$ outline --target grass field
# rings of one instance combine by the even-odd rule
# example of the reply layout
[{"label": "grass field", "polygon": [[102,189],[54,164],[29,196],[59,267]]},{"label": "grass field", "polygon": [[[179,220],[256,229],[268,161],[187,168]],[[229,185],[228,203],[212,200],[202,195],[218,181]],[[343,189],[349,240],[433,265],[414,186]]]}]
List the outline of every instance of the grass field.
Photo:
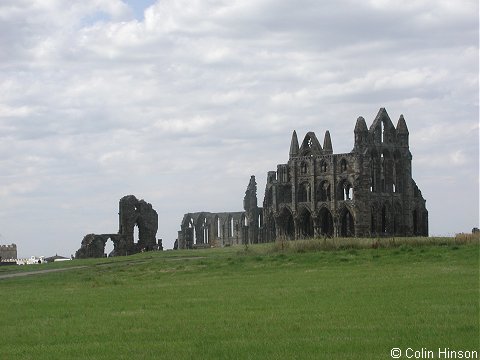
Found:
[{"label": "grass field", "polygon": [[436,351],[440,348],[465,351],[479,351],[479,241],[437,241],[421,243],[415,240],[373,245],[375,240],[360,249],[338,241],[333,244],[320,240],[301,243],[284,243],[206,250],[157,252],[110,259],[77,260],[70,262],[1,269],[0,275],[13,271],[51,269],[57,267],[86,266],[61,272],[35,275],[0,280],[0,359],[327,359],[390,359],[390,348]]}]

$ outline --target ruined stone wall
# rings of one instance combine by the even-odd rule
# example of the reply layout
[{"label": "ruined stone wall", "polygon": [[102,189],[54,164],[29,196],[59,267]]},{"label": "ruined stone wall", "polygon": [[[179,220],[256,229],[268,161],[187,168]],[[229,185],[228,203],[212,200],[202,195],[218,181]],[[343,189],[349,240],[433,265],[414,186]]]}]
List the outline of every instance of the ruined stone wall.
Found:
[{"label": "ruined stone wall", "polygon": [[7,259],[17,259],[17,248],[16,244],[12,244],[10,245],[1,245],[0,248],[0,259],[6,260]]},{"label": "ruined stone wall", "polygon": [[[120,199],[119,204],[119,230],[117,234],[89,234],[85,236],[81,243],[81,247],[76,253],[76,258],[104,257],[106,241],[111,240],[115,248],[109,256],[120,256],[133,254],[142,251],[156,250],[163,249],[161,242],[157,243],[156,236],[158,225],[158,214],[153,208],[151,204],[143,200],[138,200],[134,195],[127,195]],[[138,242],[135,243],[134,234],[135,227],[138,227]]]},{"label": "ruined stone wall", "polygon": [[255,176],[251,176],[245,195],[243,212],[221,212],[217,213],[205,212],[188,213],[184,215],[176,244],[176,248],[183,249],[187,249],[205,247],[228,246],[244,244],[257,243],[262,241],[263,235],[261,230],[263,215],[262,209],[257,206],[257,185],[255,180]]}]

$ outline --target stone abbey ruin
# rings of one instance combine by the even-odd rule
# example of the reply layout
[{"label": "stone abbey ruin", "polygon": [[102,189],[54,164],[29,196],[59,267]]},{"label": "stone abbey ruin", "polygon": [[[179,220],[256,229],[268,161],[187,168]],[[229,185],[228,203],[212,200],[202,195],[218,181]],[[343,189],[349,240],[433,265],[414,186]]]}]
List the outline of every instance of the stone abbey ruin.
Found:
[{"label": "stone abbey ruin", "polygon": [[[157,212],[153,209],[151,204],[139,199],[132,195],[128,195],[120,199],[119,204],[119,229],[117,234],[89,234],[85,236],[81,243],[81,247],[76,253],[75,258],[104,257],[105,247],[108,240],[112,240],[114,248],[110,256],[128,255],[144,251],[162,249],[162,243],[160,239],[157,244],[156,236],[158,225],[158,217]],[[138,243],[134,242],[134,229],[136,225],[138,228]]]},{"label": "stone abbey ruin", "polygon": [[244,199],[244,211],[212,213],[208,212],[188,213],[184,215],[175,248],[191,248],[269,242],[279,239],[298,239],[314,237],[421,236],[428,236],[428,212],[421,192],[412,178],[412,157],[409,147],[409,132],[402,114],[395,128],[385,109],[381,108],[371,126],[367,127],[364,118],[358,117],[354,131],[354,148],[350,153],[334,154],[329,130],[325,134],[322,148],[314,132],[307,133],[300,146],[295,130],[292,136],[288,163],[277,165],[277,170],[268,172],[263,207],[258,207],[255,176],[251,177]]},{"label": "stone abbey ruin", "polygon": [[[425,200],[412,177],[412,157],[409,147],[409,132],[402,114],[395,128],[385,109],[381,108],[369,129],[363,117],[358,117],[354,131],[354,146],[352,152],[334,155],[329,130],[325,134],[322,148],[314,132],[308,132],[300,145],[295,130],[292,135],[288,163],[277,165],[277,170],[268,172],[263,207],[259,207],[257,201],[257,187],[255,176],[251,176],[244,198],[243,211],[214,213],[208,212],[188,213],[184,215],[174,248],[183,249],[269,242],[279,239],[299,239],[315,237],[343,237],[428,236],[428,213]],[[158,216],[152,205],[129,194],[119,201],[119,229],[117,234],[87,234],[82,241],[81,247],[76,253],[76,258],[103,257],[107,241],[112,240],[114,248],[110,256],[127,255],[150,250],[162,250],[162,240],[156,240]],[[138,227],[138,243],[134,238],[134,227]]]}]

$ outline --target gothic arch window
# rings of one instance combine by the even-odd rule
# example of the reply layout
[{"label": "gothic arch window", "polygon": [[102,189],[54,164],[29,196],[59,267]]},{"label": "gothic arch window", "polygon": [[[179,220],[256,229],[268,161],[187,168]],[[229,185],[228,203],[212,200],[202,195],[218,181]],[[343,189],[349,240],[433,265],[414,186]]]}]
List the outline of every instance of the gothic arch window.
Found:
[{"label": "gothic arch window", "polygon": [[308,166],[306,162],[302,162],[300,167],[302,175],[303,174],[307,174],[308,170]]},{"label": "gothic arch window", "polygon": [[341,229],[340,227],[341,235],[343,237],[349,237],[354,236],[355,232],[354,231],[354,219],[351,213],[348,209],[345,208],[342,213],[340,220]]},{"label": "gothic arch window", "polygon": [[189,236],[192,243],[192,245],[197,243],[197,236],[196,229],[196,225],[193,218],[190,218],[188,222]]},{"label": "gothic arch window", "polygon": [[342,159],[340,162],[340,168],[341,172],[346,172],[347,170],[347,163],[346,159]]},{"label": "gothic arch window", "polygon": [[284,208],[280,214],[278,218],[279,229],[280,235],[286,238],[287,239],[294,239],[295,237],[295,228],[293,216],[291,212],[286,208]]},{"label": "gothic arch window", "polygon": [[303,208],[300,212],[299,220],[298,224],[300,237],[303,238],[312,238],[314,235],[314,229],[313,220],[311,214],[307,209]]},{"label": "gothic arch window", "polygon": [[228,231],[227,233],[229,238],[233,237],[234,229],[234,221],[232,216],[230,215],[229,215],[227,223],[228,228],[227,226]]},{"label": "gothic arch window", "polygon": [[333,236],[334,230],[334,225],[333,218],[331,212],[326,208],[324,207],[320,209],[318,218],[320,226],[320,234],[323,236],[329,236],[327,237]]},{"label": "gothic arch window", "polygon": [[353,188],[349,181],[347,180],[342,180],[339,184],[338,191],[338,195],[337,199],[340,200],[352,200],[353,198]]},{"label": "gothic arch window", "polygon": [[209,238],[209,224],[206,217],[205,219],[204,217],[202,224],[202,228],[203,242],[204,244],[208,244],[210,239]]},{"label": "gothic arch window", "polygon": [[328,168],[327,164],[325,160],[322,160],[320,163],[320,171],[323,173],[327,172]]},{"label": "gothic arch window", "polygon": [[217,215],[214,222],[215,224],[215,236],[218,238],[222,237],[221,236],[221,224],[219,216]]},{"label": "gothic arch window", "polygon": [[317,200],[322,201],[331,201],[331,189],[330,184],[328,180],[323,180],[319,185],[317,191]]},{"label": "gothic arch window", "polygon": [[310,201],[310,187],[308,183],[300,183],[299,186],[297,197],[298,202],[306,202]]}]

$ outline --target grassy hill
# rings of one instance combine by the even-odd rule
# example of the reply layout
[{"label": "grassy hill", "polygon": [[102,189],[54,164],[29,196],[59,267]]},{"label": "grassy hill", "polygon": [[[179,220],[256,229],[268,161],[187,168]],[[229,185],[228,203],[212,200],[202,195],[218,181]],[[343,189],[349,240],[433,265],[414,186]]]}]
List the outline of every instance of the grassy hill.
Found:
[{"label": "grassy hill", "polygon": [[419,350],[423,348],[437,352],[438,348],[467,351],[479,350],[479,241],[396,239],[363,241],[362,246],[352,245],[352,240],[319,240],[202,250],[154,252],[118,258],[79,260],[69,262],[2,269],[0,274],[15,271],[75,267],[69,270],[0,280],[0,359],[7,359],[283,359],[389,359],[391,348]]}]

